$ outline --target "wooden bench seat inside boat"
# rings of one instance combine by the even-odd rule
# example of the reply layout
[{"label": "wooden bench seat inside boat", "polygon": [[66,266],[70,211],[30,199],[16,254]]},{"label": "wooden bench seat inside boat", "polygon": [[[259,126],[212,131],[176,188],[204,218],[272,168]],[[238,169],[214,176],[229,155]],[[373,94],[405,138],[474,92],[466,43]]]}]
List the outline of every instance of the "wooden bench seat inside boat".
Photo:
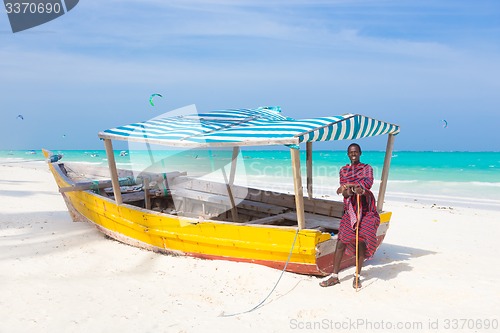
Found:
[{"label": "wooden bench seat inside boat", "polygon": [[[123,203],[128,203],[140,201],[145,199],[144,191],[140,190],[142,191],[131,192],[121,193]],[[113,192],[111,188],[111,191],[106,191],[107,194],[112,198],[114,198]]]},{"label": "wooden bench seat inside boat", "polygon": [[[321,215],[308,213],[305,213],[305,227],[308,229],[315,229],[319,228],[332,229],[338,229],[340,224],[340,218]],[[284,213],[286,219],[297,221],[297,216],[295,212]]]},{"label": "wooden bench seat inside boat", "polygon": [[[132,203],[146,200],[145,199],[145,193],[143,189],[132,191],[127,191],[121,192],[122,202],[127,203]],[[163,191],[153,190],[149,190],[149,198],[154,198],[165,197],[171,194],[170,192],[164,193]],[[110,198],[114,198],[113,188],[105,188],[103,192],[101,192],[102,196],[104,194]]]},{"label": "wooden bench seat inside boat", "polygon": [[[321,228],[331,230],[338,230],[340,223],[340,218],[326,216],[317,214],[305,213],[305,225],[306,229],[316,229]],[[254,220],[247,222],[249,224],[261,224],[270,225],[275,224],[280,225],[282,221],[288,220],[297,222],[297,217],[296,212],[288,212],[285,213]]]},{"label": "wooden bench seat inside boat", "polygon": [[[195,190],[183,189],[177,189],[172,191],[175,198],[185,198],[205,202],[223,205],[227,207],[231,207],[231,201],[229,197],[223,195],[204,192]],[[241,208],[275,215],[283,213],[289,210],[289,208],[271,204],[243,199],[235,199],[235,204],[237,208]]]},{"label": "wooden bench seat inside boat", "polygon": [[[287,208],[291,210],[295,210],[295,196],[291,194],[275,192],[271,191],[254,188],[249,188],[237,185],[231,185],[232,194],[236,200],[240,201],[241,199]],[[202,188],[202,192],[209,193],[216,195],[223,195],[227,200],[227,187],[225,184],[210,182],[205,180],[186,177],[176,177],[173,185],[175,189],[182,189],[198,191]],[[319,198],[311,199],[304,197],[304,210],[308,213],[317,214],[334,217],[341,217],[343,214],[343,202],[336,201]],[[277,211],[272,213],[279,214]]]}]

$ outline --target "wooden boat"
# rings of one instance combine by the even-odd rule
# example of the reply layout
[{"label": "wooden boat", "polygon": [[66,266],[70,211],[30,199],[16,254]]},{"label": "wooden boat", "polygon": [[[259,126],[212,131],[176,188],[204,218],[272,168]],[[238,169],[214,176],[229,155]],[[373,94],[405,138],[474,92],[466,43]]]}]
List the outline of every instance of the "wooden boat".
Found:
[{"label": "wooden boat", "polygon": [[[379,135],[389,135],[377,205],[381,218],[381,223],[377,233],[378,243],[382,242],[389,226],[391,212],[382,211],[394,138],[399,132],[399,126],[356,114],[296,120],[282,116],[278,107],[262,107],[257,109],[225,110],[166,117],[106,130],[98,134],[104,142],[108,161],[108,168],[91,170],[87,167],[60,162],[60,157],[44,150],[48,163],[74,221],[89,221],[105,234],[123,243],[163,253],[210,259],[219,259],[260,264],[297,273],[324,276],[332,272],[338,229],[343,210],[343,202],[314,197],[313,192],[312,143],[317,141],[340,140],[351,140]],[[147,171],[117,170],[112,140],[124,140],[148,145],[156,144],[178,148],[232,148],[228,177],[224,167],[219,168],[224,177],[223,183],[196,177],[180,170],[163,174]],[[242,146],[268,146],[285,145],[290,149],[293,177],[293,193],[278,192],[235,184],[238,157]],[[299,154],[301,143],[306,147],[306,192],[303,188]],[[354,265],[355,258],[345,255],[341,268]],[[346,161],[338,161],[339,167]]]}]

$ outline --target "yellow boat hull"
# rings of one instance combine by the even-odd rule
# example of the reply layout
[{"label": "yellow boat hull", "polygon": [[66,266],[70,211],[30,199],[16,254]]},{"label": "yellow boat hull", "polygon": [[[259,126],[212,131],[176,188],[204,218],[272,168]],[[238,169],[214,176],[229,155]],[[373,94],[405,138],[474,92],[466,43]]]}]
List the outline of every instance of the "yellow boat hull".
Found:
[{"label": "yellow boat hull", "polygon": [[[115,201],[88,191],[74,191],[62,193],[74,221],[87,221],[95,224],[100,231],[109,236],[124,243],[158,252],[179,255],[186,255],[195,257],[257,263],[276,268],[298,273],[324,276],[331,273],[337,238],[319,230],[307,229],[299,230],[294,227],[262,225],[202,220],[161,213],[126,204],[117,205]],[[48,163],[59,188],[71,186],[73,182],[63,174],[57,163]],[[381,227],[387,229],[391,212],[381,213]],[[353,264],[353,257],[346,257],[342,264],[342,268]],[[378,236],[380,244],[385,236],[385,231]]]}]

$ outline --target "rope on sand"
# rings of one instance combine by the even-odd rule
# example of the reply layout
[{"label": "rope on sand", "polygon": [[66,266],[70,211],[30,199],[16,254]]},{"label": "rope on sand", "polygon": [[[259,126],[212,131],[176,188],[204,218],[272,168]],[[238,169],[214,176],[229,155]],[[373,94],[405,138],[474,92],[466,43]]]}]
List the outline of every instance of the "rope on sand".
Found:
[{"label": "rope on sand", "polygon": [[279,277],[274,286],[267,296],[259,303],[255,306],[249,310],[244,311],[237,313],[230,314],[226,314],[223,312],[218,316],[220,317],[229,317],[247,313],[251,312],[257,309],[262,306],[262,305],[271,295],[276,288],[280,281],[284,273],[291,258],[294,246],[296,242],[299,230],[298,228],[297,228],[295,236],[285,265]]}]

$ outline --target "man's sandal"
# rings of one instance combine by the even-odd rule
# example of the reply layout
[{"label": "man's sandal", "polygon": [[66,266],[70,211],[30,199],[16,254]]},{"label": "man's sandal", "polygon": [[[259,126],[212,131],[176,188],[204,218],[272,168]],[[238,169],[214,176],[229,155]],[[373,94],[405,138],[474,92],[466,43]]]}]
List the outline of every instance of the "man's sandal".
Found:
[{"label": "man's sandal", "polygon": [[319,285],[322,287],[328,287],[333,286],[340,283],[338,277],[331,277],[326,280],[320,282]]},{"label": "man's sandal", "polygon": [[[362,288],[361,279],[362,278],[358,278],[357,286],[358,290],[360,288]],[[354,277],[353,282],[353,288],[357,289],[356,288],[356,277]]]}]

